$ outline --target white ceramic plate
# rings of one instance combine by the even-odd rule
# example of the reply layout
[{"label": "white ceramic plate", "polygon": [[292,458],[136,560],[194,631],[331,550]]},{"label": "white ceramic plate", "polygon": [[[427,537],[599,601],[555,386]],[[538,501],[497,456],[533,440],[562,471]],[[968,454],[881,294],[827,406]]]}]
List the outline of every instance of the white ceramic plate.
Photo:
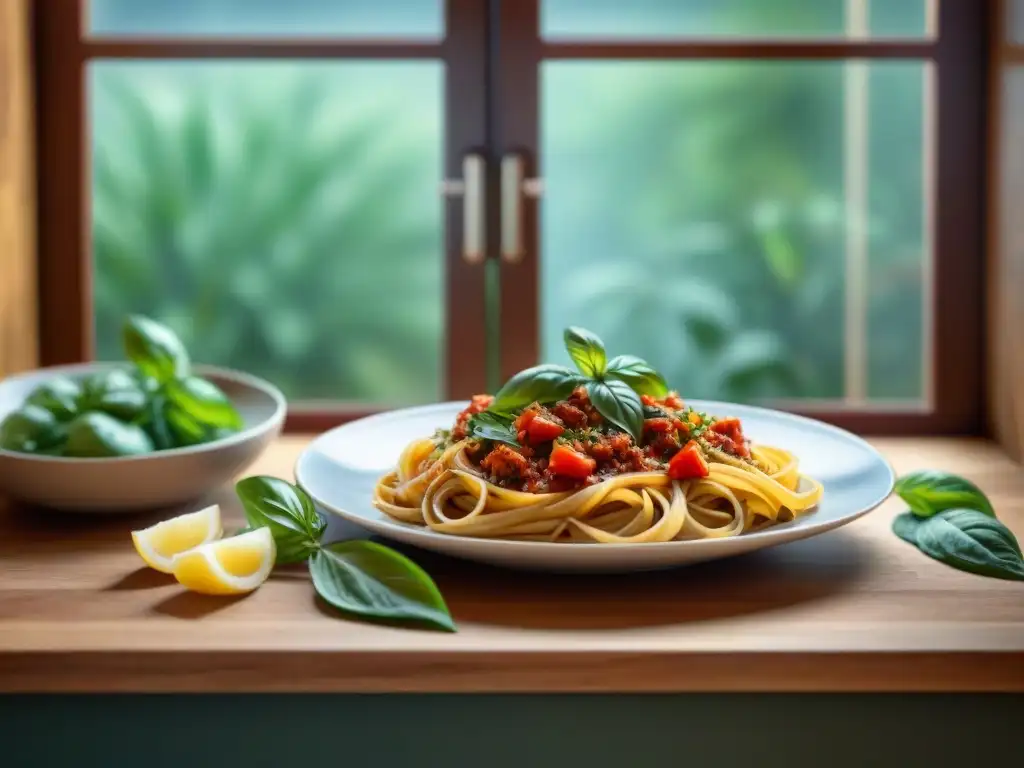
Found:
[{"label": "white ceramic plate", "polygon": [[394,521],[371,505],[372,488],[379,476],[391,469],[404,446],[414,438],[429,435],[438,427],[449,428],[465,403],[454,402],[393,411],[352,422],[321,435],[301,455],[296,466],[296,479],[322,509],[383,537],[455,557],[509,567],[558,571],[623,572],[658,569],[730,556],[813,536],[840,527],[877,507],[891,492],[895,476],[888,462],[865,441],[845,431],[814,420],[762,408],[707,401],[687,401],[694,408],[722,416],[740,416],[746,434],[752,441],[787,448],[799,457],[802,471],[824,483],[824,496],[816,510],[796,520],[758,532],[729,538],[646,544],[563,544],[493,540],[457,537]]}]

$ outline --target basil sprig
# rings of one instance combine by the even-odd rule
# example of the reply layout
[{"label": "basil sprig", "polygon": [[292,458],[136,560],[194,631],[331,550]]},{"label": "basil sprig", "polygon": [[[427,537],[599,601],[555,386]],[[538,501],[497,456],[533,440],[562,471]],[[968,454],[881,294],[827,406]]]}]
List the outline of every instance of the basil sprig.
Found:
[{"label": "basil sprig", "polygon": [[441,593],[431,578],[416,564],[395,550],[371,541],[357,540],[322,543],[327,524],[318,514],[310,497],[300,488],[279,478],[253,475],[236,483],[236,492],[242,502],[247,520],[246,530],[268,526],[277,546],[276,564],[307,562],[314,589],[323,600],[344,613],[366,618],[423,624],[454,632],[456,628]]},{"label": "basil sprig", "polygon": [[599,376],[606,370],[607,358],[605,349],[602,340],[590,331],[577,327],[570,327],[564,330],[564,340],[568,353],[577,367],[584,376],[593,377]]},{"label": "basil sprig", "polygon": [[470,416],[467,426],[468,435],[479,439],[496,441],[518,446],[517,435],[511,417],[487,411]]},{"label": "basil sprig", "polygon": [[958,569],[990,577],[1024,581],[1024,558],[1016,537],[996,516],[991,503],[981,490],[964,478],[938,471],[921,471],[902,477],[895,484],[896,493],[911,507],[911,511],[898,515],[891,524],[895,534],[933,559]]},{"label": "basil sprig", "polygon": [[579,385],[585,386],[592,403],[605,420],[628,433],[639,443],[643,421],[643,405],[639,395],[664,396],[669,391],[663,376],[641,358],[630,355],[618,356],[609,361],[602,340],[595,334],[580,327],[569,327],[564,332],[564,341],[568,352],[579,372],[563,366],[546,364],[524,370],[512,377],[498,392],[487,411],[506,416],[534,402],[549,403],[564,399]]},{"label": "basil sprig", "polygon": [[554,402],[567,397],[584,379],[579,374],[564,366],[544,364],[521,371],[508,380],[495,396],[488,410],[500,414],[510,414],[534,402]]},{"label": "basil sprig", "polygon": [[643,406],[638,394],[625,382],[614,379],[588,381],[586,388],[591,402],[605,419],[632,436],[639,442],[644,420]]}]

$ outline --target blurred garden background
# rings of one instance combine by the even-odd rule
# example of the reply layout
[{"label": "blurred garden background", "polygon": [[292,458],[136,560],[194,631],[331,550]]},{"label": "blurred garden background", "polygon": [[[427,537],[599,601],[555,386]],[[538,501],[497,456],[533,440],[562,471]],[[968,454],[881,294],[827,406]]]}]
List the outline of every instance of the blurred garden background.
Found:
[{"label": "blurred garden background", "polygon": [[[144,312],[172,324],[198,360],[248,370],[277,382],[292,399],[356,400],[384,404],[427,402],[442,397],[444,305],[444,241],[442,214],[444,66],[441,62],[267,61],[144,62],[93,61],[89,73],[92,144],[92,221],[98,356],[120,357],[119,327],[125,312]],[[542,347],[545,360],[562,360],[561,328],[579,323],[601,334],[612,353],[629,352],[648,358],[686,395],[746,401],[772,397],[837,398],[844,396],[844,283],[847,229],[844,162],[850,123],[845,62],[668,61],[561,61],[544,63],[540,72]],[[925,65],[920,62],[873,62],[867,65],[866,146],[867,208],[862,225],[868,241],[867,394],[872,399],[917,399],[923,396],[923,288],[930,258],[924,236],[923,152]],[[143,2],[92,0],[92,27],[98,31],[208,34],[289,32],[439,35],[441,14],[438,0],[339,3],[328,0]],[[844,34],[847,6],[844,0],[649,0],[627,4],[590,0],[551,0],[543,6],[542,33],[564,37],[593,34]],[[924,29],[924,0],[873,0],[870,32],[920,36]]]}]

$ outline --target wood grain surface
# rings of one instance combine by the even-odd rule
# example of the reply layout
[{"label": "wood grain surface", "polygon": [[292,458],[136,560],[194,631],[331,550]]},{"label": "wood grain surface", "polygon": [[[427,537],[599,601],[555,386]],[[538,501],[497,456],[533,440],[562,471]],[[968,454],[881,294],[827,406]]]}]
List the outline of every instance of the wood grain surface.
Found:
[{"label": "wood grain surface", "polygon": [[[1024,690],[1024,583],[976,577],[936,563],[893,536],[888,526],[902,504],[893,498],[878,510],[835,532],[757,553],[662,573],[602,577],[524,574],[464,563],[421,552],[410,552],[435,577],[461,630],[456,634],[374,625],[340,618],[315,598],[304,567],[281,568],[260,590],[244,598],[215,598],[185,593],[171,578],[143,568],[128,533],[172,513],[103,518],[76,516],[0,504],[0,691],[862,691]],[[1024,532],[1024,472],[989,442],[957,439],[875,439],[899,473],[922,467],[950,469],[974,480],[990,495],[1001,518],[1021,537]],[[248,473],[292,477],[292,468],[307,438],[283,438]],[[242,517],[228,488],[220,497],[230,527]]]}]

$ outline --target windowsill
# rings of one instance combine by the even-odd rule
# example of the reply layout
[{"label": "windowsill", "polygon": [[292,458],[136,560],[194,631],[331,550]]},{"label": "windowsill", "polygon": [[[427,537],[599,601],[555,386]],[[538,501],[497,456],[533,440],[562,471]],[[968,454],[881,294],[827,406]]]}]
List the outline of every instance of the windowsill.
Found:
[{"label": "windowsill", "polygon": [[[977,577],[935,563],[896,538],[888,528],[901,503],[891,498],[882,508],[835,532],[752,555],[664,573],[611,577],[546,576],[485,568],[423,554],[416,557],[438,581],[461,631],[454,635],[344,621],[317,605],[303,569],[273,579],[250,597],[236,601],[187,594],[139,567],[126,532],[141,520],[42,517],[17,509],[0,515],[0,691],[797,691],[1024,690],[1024,584]],[[990,495],[1001,518],[1024,539],[1024,472],[988,441],[935,438],[872,439],[900,473],[923,467],[945,468],[973,479]],[[287,436],[245,473],[288,476],[308,437]],[[228,525],[241,517],[228,489],[223,496]]]}]

